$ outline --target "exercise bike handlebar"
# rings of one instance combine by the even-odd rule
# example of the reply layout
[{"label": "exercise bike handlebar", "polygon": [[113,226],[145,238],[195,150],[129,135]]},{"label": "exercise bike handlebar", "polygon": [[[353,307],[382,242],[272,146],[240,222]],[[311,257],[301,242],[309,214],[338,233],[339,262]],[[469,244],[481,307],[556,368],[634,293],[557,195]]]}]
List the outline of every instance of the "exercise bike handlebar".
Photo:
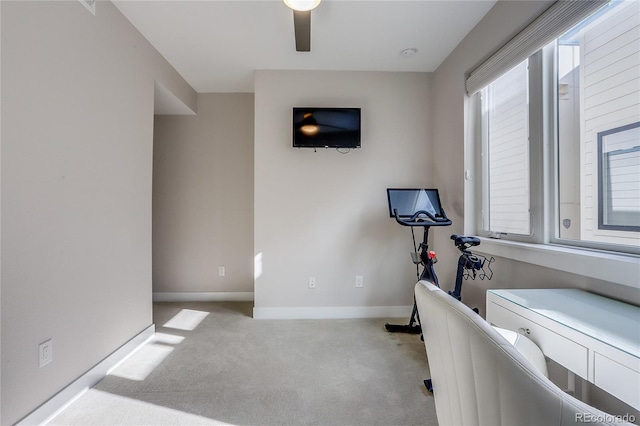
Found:
[{"label": "exercise bike handlebar", "polygon": [[[400,224],[404,226],[419,226],[423,227],[438,226],[447,226],[452,224],[451,220],[446,217],[437,217],[426,211],[422,210],[415,212],[412,216],[407,219],[402,219],[398,214],[397,209],[394,209],[394,216],[396,221]],[[424,216],[425,216],[430,220],[425,220]]]}]

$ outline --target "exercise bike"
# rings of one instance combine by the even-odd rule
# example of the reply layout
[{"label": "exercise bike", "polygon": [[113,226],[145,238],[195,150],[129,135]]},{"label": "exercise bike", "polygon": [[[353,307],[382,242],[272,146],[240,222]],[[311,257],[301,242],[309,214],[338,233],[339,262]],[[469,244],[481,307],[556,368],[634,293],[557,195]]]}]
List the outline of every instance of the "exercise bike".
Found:
[{"label": "exercise bike", "polygon": [[[412,257],[413,262],[416,266],[416,273],[418,280],[426,280],[440,287],[434,266],[437,261],[436,253],[428,249],[428,241],[429,229],[433,226],[449,226],[452,222],[447,217],[441,205],[437,189],[387,189],[390,215],[401,225],[411,227],[414,246]],[[461,254],[458,260],[454,290],[447,292],[453,297],[461,301],[462,281],[470,278],[491,279],[493,275],[490,265],[495,259],[472,253],[469,248],[480,245],[479,238],[453,234],[451,238]],[[409,323],[405,325],[385,324],[387,332],[399,332],[415,334],[421,334],[421,330],[415,297]],[[417,248],[413,227],[420,227],[424,229],[422,242]],[[420,274],[420,264],[423,268]]]}]

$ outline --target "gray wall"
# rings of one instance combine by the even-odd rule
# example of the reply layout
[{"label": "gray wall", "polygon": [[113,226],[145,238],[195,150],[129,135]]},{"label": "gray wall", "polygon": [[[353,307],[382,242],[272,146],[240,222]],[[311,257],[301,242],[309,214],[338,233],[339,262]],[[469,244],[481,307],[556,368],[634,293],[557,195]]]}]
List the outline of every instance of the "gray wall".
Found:
[{"label": "gray wall", "polygon": [[[431,75],[424,73],[299,71],[257,71],[255,89],[255,252],[261,259],[255,283],[255,313],[268,315],[289,312],[286,308],[299,308],[301,316],[321,307],[386,307],[411,305],[415,277],[409,255],[412,250],[409,229],[400,226],[387,215],[386,187],[420,187],[431,186],[427,164],[432,143],[430,136],[430,119]],[[353,106],[362,108],[362,147],[343,155],[335,150],[292,149],[292,106]],[[355,288],[355,275],[364,275],[364,288]],[[316,277],[318,287],[312,290],[307,287],[310,275]]]},{"label": "gray wall", "polygon": [[[253,292],[253,158],[254,94],[240,94],[198,94],[197,116],[156,116],[154,130],[153,230],[153,292]],[[219,276],[218,269],[221,265],[225,267],[226,276]]]},{"label": "gray wall", "polygon": [[[195,109],[195,93],[110,2],[97,2],[96,17],[77,1],[16,2],[2,1],[1,48],[2,77],[1,240],[1,424],[11,424],[19,420],[151,324],[151,210],[154,79],[158,79],[185,103]],[[48,339],[53,340],[53,362],[38,368],[38,344]]]}]

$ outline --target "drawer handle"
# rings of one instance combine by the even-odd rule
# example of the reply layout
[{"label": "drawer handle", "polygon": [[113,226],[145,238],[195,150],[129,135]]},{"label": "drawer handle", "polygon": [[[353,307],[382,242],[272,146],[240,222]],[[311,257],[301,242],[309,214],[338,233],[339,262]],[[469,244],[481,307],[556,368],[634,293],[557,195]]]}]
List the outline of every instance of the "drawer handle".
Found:
[{"label": "drawer handle", "polygon": [[531,333],[530,329],[528,328],[519,328],[518,330],[519,334],[526,335],[530,335]]}]

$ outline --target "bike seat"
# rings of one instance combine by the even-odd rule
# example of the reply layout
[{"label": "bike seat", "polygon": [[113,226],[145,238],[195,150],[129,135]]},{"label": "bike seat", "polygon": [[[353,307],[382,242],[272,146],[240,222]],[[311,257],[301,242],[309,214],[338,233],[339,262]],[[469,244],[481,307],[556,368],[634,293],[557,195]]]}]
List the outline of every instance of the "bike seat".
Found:
[{"label": "bike seat", "polygon": [[471,247],[480,245],[480,239],[477,237],[472,237],[454,234],[455,235],[451,235],[451,239],[454,240],[454,244],[458,247],[460,246]]}]

